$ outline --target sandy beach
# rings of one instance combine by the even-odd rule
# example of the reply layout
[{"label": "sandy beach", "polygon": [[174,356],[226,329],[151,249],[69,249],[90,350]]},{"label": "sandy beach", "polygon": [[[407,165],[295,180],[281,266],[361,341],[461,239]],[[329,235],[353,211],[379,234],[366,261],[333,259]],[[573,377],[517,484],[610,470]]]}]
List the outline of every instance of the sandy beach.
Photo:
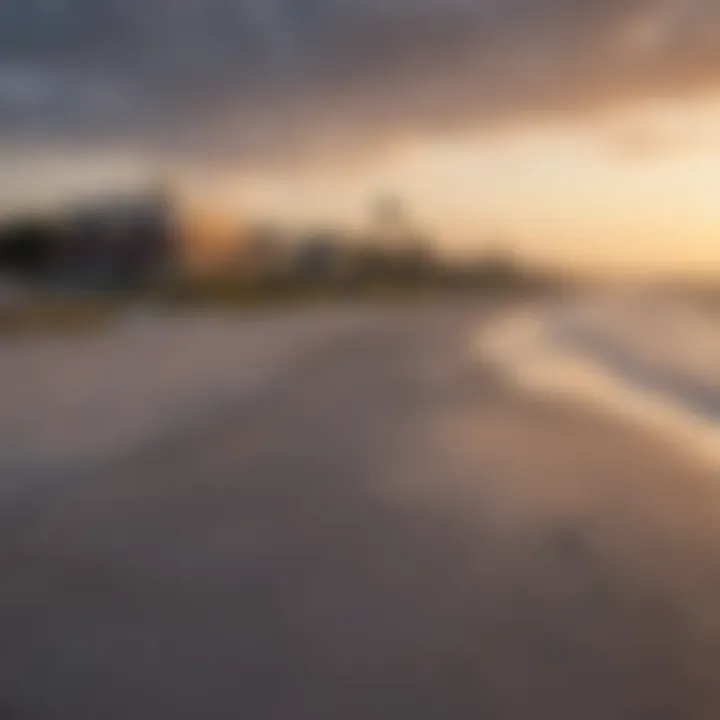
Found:
[{"label": "sandy beach", "polygon": [[[473,353],[473,339],[489,313],[475,308],[344,311],[295,319],[266,317],[260,330],[244,321],[154,333],[143,357],[172,362],[202,337],[210,365],[189,361],[153,399],[153,369],[141,384],[136,351],[116,360],[111,381],[96,380],[90,399],[124,379],[126,391],[103,399],[105,415],[128,405],[109,452],[89,458],[76,436],[88,437],[87,412],[65,427],[67,450],[44,465],[25,452],[8,416],[3,432],[12,470],[3,499],[0,551],[0,718],[14,719],[315,718],[481,718],[489,720],[713,720],[720,715],[720,486],[717,475],[651,432],[589,408],[521,393],[504,382]],[[149,408],[156,414],[137,436],[128,431]],[[243,337],[254,337],[253,360],[243,369]],[[237,392],[232,367],[253,392]],[[152,354],[161,347],[175,348],[166,356]],[[85,347],[84,358],[104,356]]]}]

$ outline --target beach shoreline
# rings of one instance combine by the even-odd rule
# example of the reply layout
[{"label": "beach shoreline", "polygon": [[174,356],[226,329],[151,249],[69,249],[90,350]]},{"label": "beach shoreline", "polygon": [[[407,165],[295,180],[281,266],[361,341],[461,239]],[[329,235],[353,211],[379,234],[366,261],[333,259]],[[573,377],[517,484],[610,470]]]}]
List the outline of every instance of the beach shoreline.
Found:
[{"label": "beach shoreline", "polygon": [[13,506],[6,504],[0,570],[7,583],[0,599],[0,699],[11,716],[84,720],[133,718],[153,720],[199,717],[371,717],[380,706],[413,720],[476,716],[515,720],[634,719],[674,717],[714,720],[720,709],[717,555],[720,550],[720,484],[649,434],[571,405],[517,392],[479,363],[472,344],[477,325],[489,319],[480,309],[441,309],[378,314],[322,343],[291,371],[275,374],[251,404],[231,404],[205,423],[185,425],[165,442],[136,448],[49,497],[39,488],[28,494],[12,523]]}]

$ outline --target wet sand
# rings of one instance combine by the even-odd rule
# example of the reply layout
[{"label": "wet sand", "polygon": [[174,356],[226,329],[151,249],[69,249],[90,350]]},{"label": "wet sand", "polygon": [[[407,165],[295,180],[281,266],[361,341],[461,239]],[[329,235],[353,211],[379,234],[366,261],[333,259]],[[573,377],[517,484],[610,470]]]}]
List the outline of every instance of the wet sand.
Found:
[{"label": "wet sand", "polygon": [[489,720],[712,720],[720,715],[720,481],[655,438],[590,412],[517,395],[478,363],[468,346],[483,315],[474,310],[378,312],[360,327],[328,340],[248,399],[226,404],[214,415],[173,425],[173,433],[106,463],[73,471],[51,490],[44,486],[3,503],[0,553],[0,702],[9,718],[49,719],[280,718],[483,718]]}]

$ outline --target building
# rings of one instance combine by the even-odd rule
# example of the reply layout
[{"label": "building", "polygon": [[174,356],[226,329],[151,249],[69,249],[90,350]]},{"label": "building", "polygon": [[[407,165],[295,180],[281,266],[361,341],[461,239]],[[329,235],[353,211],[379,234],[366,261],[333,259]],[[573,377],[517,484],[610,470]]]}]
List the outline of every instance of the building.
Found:
[{"label": "building", "polygon": [[295,270],[294,265],[296,250],[292,244],[292,235],[278,228],[268,225],[257,225],[247,229],[243,234],[242,240],[238,245],[235,267],[239,274],[245,277],[263,279],[287,277]]},{"label": "building", "polygon": [[342,231],[324,230],[319,230],[300,237],[295,247],[293,266],[295,275],[300,278],[313,282],[334,282],[346,279],[352,271],[353,260],[350,239]]},{"label": "building", "polygon": [[118,287],[143,284],[157,280],[167,275],[175,265],[177,226],[176,208],[169,194],[161,188],[155,191],[109,196],[76,206],[63,216],[58,242],[58,247],[52,265],[53,279],[83,286]]}]

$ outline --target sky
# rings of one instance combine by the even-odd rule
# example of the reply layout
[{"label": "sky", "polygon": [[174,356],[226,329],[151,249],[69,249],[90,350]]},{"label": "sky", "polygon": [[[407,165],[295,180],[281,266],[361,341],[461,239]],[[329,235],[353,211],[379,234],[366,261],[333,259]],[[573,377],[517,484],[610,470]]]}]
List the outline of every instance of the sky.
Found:
[{"label": "sky", "polygon": [[361,222],[369,197],[391,191],[405,198],[414,215],[449,247],[472,248],[487,240],[507,239],[528,255],[575,266],[654,270],[679,267],[708,273],[720,259],[720,97],[720,0],[0,0],[0,211],[8,211],[163,176],[217,199],[238,213],[280,216],[304,222]]}]

